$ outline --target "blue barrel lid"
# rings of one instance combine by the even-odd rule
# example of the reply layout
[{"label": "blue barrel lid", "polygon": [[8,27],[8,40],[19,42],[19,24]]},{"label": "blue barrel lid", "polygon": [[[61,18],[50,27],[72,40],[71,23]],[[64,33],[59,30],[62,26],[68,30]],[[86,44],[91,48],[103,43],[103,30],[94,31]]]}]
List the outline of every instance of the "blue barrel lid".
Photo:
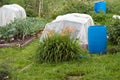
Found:
[{"label": "blue barrel lid", "polygon": [[104,25],[95,25],[93,26],[88,26],[91,27],[107,27]]}]

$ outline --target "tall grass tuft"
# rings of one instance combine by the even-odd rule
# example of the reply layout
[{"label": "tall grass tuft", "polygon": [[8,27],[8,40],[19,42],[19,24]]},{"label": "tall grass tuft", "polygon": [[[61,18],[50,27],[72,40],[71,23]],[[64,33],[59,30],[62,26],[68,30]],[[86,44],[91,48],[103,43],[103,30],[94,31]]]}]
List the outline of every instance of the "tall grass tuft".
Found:
[{"label": "tall grass tuft", "polygon": [[[69,32],[67,33],[63,33],[61,34],[55,33],[51,35],[49,33],[49,37],[45,38],[44,38],[42,42],[40,42],[40,45],[37,50],[37,54],[36,56],[38,61],[42,63],[44,62],[48,62],[47,63],[49,62],[51,63],[52,62],[56,62],[54,63],[60,62],[74,60],[78,59],[78,57],[82,52],[81,47],[80,49],[80,45],[78,41],[70,38],[70,36]],[[69,31],[68,28],[67,31]]]}]

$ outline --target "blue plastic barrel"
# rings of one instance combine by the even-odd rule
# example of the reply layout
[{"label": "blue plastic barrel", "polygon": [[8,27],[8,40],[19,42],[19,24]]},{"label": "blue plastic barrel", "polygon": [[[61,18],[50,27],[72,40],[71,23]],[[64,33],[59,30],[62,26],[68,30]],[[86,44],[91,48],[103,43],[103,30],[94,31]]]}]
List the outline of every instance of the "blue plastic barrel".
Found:
[{"label": "blue plastic barrel", "polygon": [[106,53],[107,41],[107,31],[106,26],[90,26],[88,29],[88,47],[89,53],[94,54],[100,54],[103,53],[101,54]]},{"label": "blue plastic barrel", "polygon": [[94,5],[94,9],[96,13],[99,13],[101,11],[105,13],[106,13],[106,2],[104,1],[98,1],[100,2],[95,2]]}]

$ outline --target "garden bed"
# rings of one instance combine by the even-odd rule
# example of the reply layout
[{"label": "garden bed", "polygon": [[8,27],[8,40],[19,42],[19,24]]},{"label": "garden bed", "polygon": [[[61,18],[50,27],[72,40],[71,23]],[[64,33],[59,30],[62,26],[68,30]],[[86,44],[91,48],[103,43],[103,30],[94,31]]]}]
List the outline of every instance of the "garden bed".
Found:
[{"label": "garden bed", "polygon": [[6,47],[17,46],[22,47],[26,45],[34,39],[40,36],[42,30],[43,30],[46,23],[47,22],[43,19],[37,18],[33,18],[29,17],[25,19],[15,19],[13,23],[12,21],[11,23],[4,26],[0,27],[0,47]]},{"label": "garden bed", "polygon": [[6,42],[2,43],[0,41],[0,48],[10,47],[15,46],[22,47],[26,45],[32,41],[34,39],[40,37],[40,36],[42,32],[42,30],[39,31],[39,32],[33,35],[28,37],[23,40],[20,41],[16,40],[9,42],[10,43]]}]

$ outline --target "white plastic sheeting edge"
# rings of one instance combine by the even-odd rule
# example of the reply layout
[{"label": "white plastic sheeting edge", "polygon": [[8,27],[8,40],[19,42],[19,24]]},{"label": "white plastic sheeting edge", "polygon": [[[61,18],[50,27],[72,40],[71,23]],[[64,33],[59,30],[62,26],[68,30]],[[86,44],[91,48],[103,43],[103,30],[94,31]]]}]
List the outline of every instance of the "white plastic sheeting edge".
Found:
[{"label": "white plastic sheeting edge", "polygon": [[113,15],[113,18],[116,19],[120,19],[120,16],[118,15]]}]

